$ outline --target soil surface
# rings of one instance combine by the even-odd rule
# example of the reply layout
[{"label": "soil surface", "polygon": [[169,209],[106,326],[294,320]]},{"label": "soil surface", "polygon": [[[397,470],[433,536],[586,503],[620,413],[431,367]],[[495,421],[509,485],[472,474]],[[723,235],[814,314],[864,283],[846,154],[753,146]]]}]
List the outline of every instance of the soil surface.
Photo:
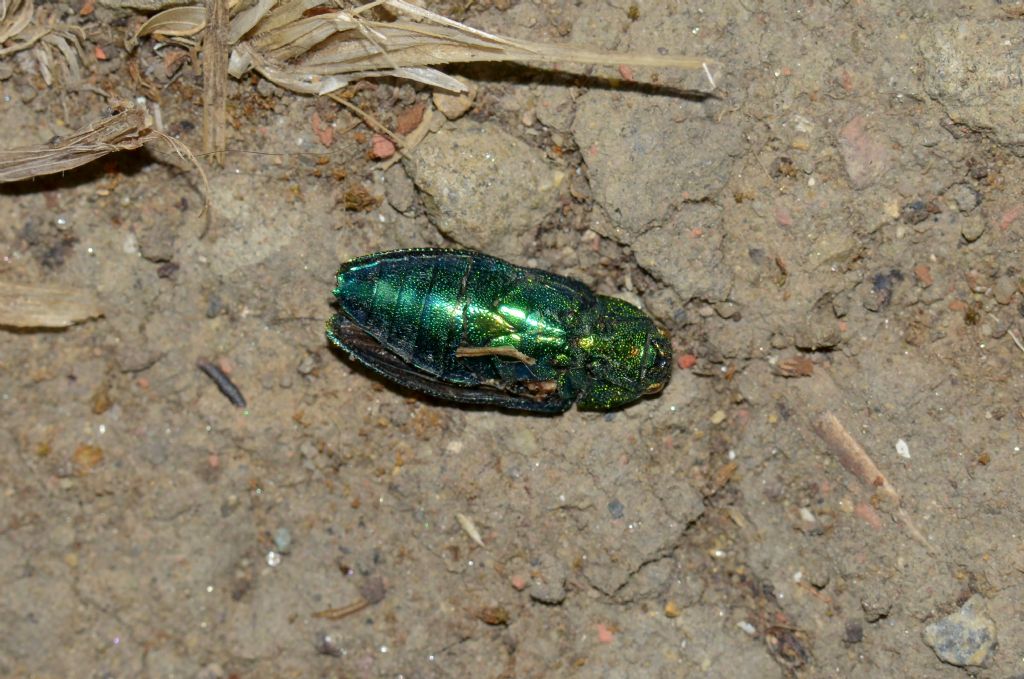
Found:
[{"label": "soil surface", "polygon": [[[1024,572],[1024,408],[1024,109],[1022,4],[1014,2],[635,1],[492,0],[439,7],[473,26],[517,37],[636,51],[698,54],[722,62],[714,97],[680,91],[708,87],[703,73],[596,67],[551,69],[514,65],[449,68],[476,90],[462,101],[397,81],[361,82],[345,95],[384,124],[407,134],[427,119],[432,132],[399,162],[360,120],[334,102],[293,95],[253,76],[229,84],[230,149],[223,169],[208,163],[209,212],[197,173],[159,149],[116,154],[69,173],[0,187],[0,275],[5,282],[94,290],[105,315],[61,331],[0,331],[0,675],[11,677],[1012,677],[1022,672]],[[338,263],[376,250],[441,245],[472,248],[570,276],[641,305],[672,333],[678,367],[664,392],[619,412],[540,417],[443,404],[385,384],[329,348],[324,335]],[[87,88],[46,87],[31,57],[0,59],[0,128],[4,147],[47,142],[103,116],[106,94],[158,106],[164,131],[200,149],[202,84],[186,51],[123,50],[123,36],[141,20],[128,11],[55,4],[61,17],[86,29]],[[237,408],[196,365],[201,359],[219,366],[247,402]]]}]

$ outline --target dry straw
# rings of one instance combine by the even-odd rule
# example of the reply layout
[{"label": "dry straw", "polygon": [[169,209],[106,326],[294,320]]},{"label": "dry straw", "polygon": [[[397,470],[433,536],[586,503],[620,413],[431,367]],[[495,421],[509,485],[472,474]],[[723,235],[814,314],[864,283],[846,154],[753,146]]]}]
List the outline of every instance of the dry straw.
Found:
[{"label": "dry straw", "polygon": [[[227,0],[230,16],[227,33],[227,46],[230,50],[229,74],[237,78],[252,70],[280,86],[299,93],[326,95],[362,78],[387,76],[415,81],[458,93],[466,89],[459,81],[433,67],[445,64],[484,61],[562,62],[702,70],[713,88],[712,61],[698,57],[628,54],[596,50],[570,45],[552,45],[512,39],[479,30],[401,0],[377,0],[350,10],[327,8],[322,0]],[[194,46],[206,27],[207,13],[201,5],[167,9],[149,19],[129,42],[132,47],[140,37],[151,35],[158,39]],[[393,21],[370,18],[376,8],[382,8],[396,17]]]}]

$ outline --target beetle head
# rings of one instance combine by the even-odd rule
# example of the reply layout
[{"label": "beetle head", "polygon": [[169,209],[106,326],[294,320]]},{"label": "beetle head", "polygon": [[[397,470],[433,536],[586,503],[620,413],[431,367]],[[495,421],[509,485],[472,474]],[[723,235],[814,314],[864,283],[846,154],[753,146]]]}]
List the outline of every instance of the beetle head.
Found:
[{"label": "beetle head", "polygon": [[583,354],[588,380],[581,392],[579,407],[586,409],[611,409],[623,406],[643,396],[660,392],[671,376],[672,350],[668,334],[655,326],[654,322],[640,309],[624,301],[614,298],[599,296],[597,314],[588,334],[577,341]]}]

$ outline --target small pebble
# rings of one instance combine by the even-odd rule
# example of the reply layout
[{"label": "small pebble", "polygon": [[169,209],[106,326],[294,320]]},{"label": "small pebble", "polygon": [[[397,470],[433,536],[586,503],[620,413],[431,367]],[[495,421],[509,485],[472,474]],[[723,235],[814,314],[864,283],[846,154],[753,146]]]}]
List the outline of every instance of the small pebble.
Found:
[{"label": "small pebble", "polygon": [[966,184],[958,184],[951,187],[945,194],[955,202],[958,209],[962,212],[967,213],[972,211],[980,204],[981,200],[980,194],[971,187]]},{"label": "small pebble", "polygon": [[318,633],[317,636],[315,646],[318,653],[332,657],[340,657],[346,654],[344,650],[341,646],[339,638],[334,635],[326,633]]},{"label": "small pebble", "polygon": [[1017,291],[1017,285],[1011,277],[1007,276],[1001,276],[995,283],[993,287],[993,294],[997,302],[1002,305],[1007,305],[1011,303],[1013,298]]},{"label": "small pebble", "polygon": [[961,667],[984,665],[997,644],[996,627],[992,619],[988,617],[984,598],[980,595],[974,595],[959,610],[927,626],[924,631],[924,641],[943,662]]},{"label": "small pebble", "polygon": [[934,279],[930,271],[930,267],[924,264],[920,264],[914,267],[913,272],[918,285],[923,288],[928,288],[934,283]]},{"label": "small pebble", "polygon": [[450,93],[439,90],[433,94],[433,101],[434,105],[444,116],[450,120],[454,120],[465,114],[471,107],[477,91],[477,86],[473,83],[459,77],[460,82],[468,88],[467,92],[459,94]]},{"label": "small pebble", "polygon": [[862,642],[864,637],[863,626],[858,622],[852,621],[845,624],[843,641],[848,644],[857,644]]},{"label": "small pebble", "polygon": [[396,153],[396,147],[393,141],[382,135],[378,134],[374,134],[372,138],[370,155],[374,159],[381,160],[389,158]]},{"label": "small pebble", "polygon": [[555,557],[545,554],[540,557],[534,565],[535,571],[528,592],[531,599],[544,604],[555,605],[561,604],[565,600],[567,593],[565,585],[567,576],[567,571],[565,565]]},{"label": "small pebble", "polygon": [[620,519],[624,518],[625,508],[621,501],[614,499],[608,503],[608,510],[613,519]]},{"label": "small pebble", "polygon": [[725,420],[727,416],[724,410],[718,409],[720,410],[715,411],[710,418],[710,422],[716,425],[721,423]]},{"label": "small pebble", "polygon": [[961,234],[965,240],[969,243],[976,241],[983,235],[986,229],[986,224],[984,219],[979,216],[973,216],[963,220],[961,227]]},{"label": "small pebble", "polygon": [[318,362],[316,355],[312,353],[308,353],[301,361],[297,367],[298,372],[303,375],[310,375],[315,369]]},{"label": "small pebble", "polygon": [[904,222],[908,224],[919,224],[940,211],[938,207],[932,203],[921,200],[915,200],[903,206],[901,210],[901,217]]},{"label": "small pebble", "polygon": [[743,620],[736,623],[736,626],[745,633],[752,637],[755,636],[757,632],[756,627],[747,621]]},{"label": "small pebble", "polygon": [[283,526],[274,531],[273,538],[274,543],[277,550],[280,554],[287,554],[291,552],[292,536],[289,530]]}]

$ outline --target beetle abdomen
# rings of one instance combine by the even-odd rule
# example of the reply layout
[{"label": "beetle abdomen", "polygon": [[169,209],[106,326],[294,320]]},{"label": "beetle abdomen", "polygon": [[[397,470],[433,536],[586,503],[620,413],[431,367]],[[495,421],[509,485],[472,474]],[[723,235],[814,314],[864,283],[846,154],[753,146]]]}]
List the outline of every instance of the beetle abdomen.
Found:
[{"label": "beetle abdomen", "polygon": [[463,334],[463,311],[465,304],[465,277],[470,265],[470,258],[459,253],[447,252],[427,257],[414,255],[415,251],[405,251],[386,257],[358,258],[347,263],[338,274],[338,286],[335,292],[343,312],[381,343],[389,347],[403,359],[420,368],[437,375],[447,372]]}]

